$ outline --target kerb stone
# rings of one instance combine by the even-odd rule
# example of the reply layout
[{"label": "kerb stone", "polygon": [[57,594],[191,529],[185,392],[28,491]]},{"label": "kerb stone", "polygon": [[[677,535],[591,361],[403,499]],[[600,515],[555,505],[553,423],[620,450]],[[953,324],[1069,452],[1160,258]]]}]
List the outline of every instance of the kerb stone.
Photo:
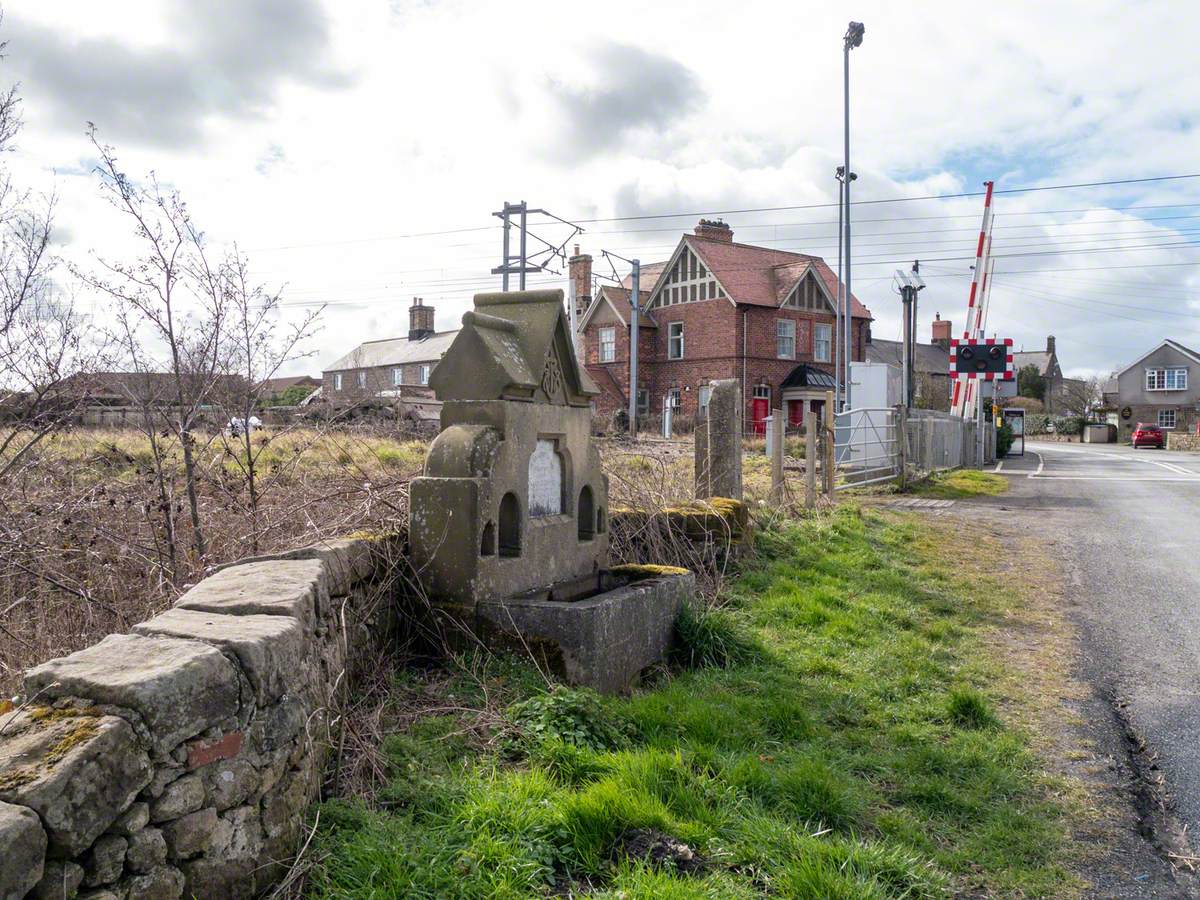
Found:
[{"label": "kerb stone", "polygon": [[131,709],[140,714],[158,750],[168,752],[179,743],[239,713],[239,684],[236,669],[219,650],[202,642],[162,637],[131,635],[111,635],[93,646],[34,668],[25,675],[26,695],[46,698],[81,697],[97,703]]}]

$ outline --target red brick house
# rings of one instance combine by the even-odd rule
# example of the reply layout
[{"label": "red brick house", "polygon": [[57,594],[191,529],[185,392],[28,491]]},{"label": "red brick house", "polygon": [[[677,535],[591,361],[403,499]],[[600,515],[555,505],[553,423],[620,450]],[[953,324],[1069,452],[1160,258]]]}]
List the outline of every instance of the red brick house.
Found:
[{"label": "red brick house", "polygon": [[[834,389],[833,362],[835,357],[837,277],[823,259],[809,255],[735,243],[728,224],[701,219],[693,234],[684,234],[669,260],[641,268],[638,400],[642,416],[660,417],[664,403],[672,403],[678,415],[691,418],[706,401],[709,380],[735,378],[742,383],[747,427],[760,430],[771,408],[786,408],[790,426],[802,425],[804,409],[821,410],[826,391]],[[602,392],[595,405],[599,414],[611,414],[628,406],[630,290],[629,278],[621,287],[600,287],[591,298],[590,257],[577,252],[570,262],[580,313],[581,352],[589,373]],[[865,335],[872,314],[853,298],[852,360],[863,360]]]}]

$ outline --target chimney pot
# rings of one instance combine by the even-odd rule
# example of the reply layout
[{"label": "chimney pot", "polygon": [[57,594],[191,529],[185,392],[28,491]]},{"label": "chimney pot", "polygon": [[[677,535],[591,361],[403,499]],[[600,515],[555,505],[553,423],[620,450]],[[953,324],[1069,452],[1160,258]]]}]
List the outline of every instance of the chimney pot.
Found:
[{"label": "chimney pot", "polygon": [[701,218],[694,230],[694,234],[699,237],[728,243],[732,243],[733,233],[729,225],[720,219],[709,220]]},{"label": "chimney pot", "polygon": [[932,342],[948,350],[951,338],[952,330],[952,324],[950,320],[941,320],[938,312],[932,324]]},{"label": "chimney pot", "polygon": [[434,333],[435,312],[434,307],[425,305],[422,297],[414,297],[410,312],[410,325],[408,336],[409,341],[419,340]]}]

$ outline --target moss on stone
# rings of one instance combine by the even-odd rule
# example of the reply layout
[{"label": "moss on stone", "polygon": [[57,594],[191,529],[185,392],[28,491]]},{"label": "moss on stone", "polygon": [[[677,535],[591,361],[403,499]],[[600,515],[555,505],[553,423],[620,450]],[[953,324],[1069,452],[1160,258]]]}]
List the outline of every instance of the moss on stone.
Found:
[{"label": "moss on stone", "polygon": [[29,719],[44,727],[57,722],[80,717],[97,717],[101,713],[94,707],[74,707],[68,706],[64,707],[34,706],[25,711]]},{"label": "moss on stone", "polygon": [[0,791],[11,791],[30,783],[38,778],[38,772],[34,766],[21,766],[0,774]]},{"label": "moss on stone", "polygon": [[360,530],[344,535],[342,539],[351,540],[361,540],[373,542],[381,542],[402,539],[404,534],[396,530],[382,531]]},{"label": "moss on stone", "polygon": [[689,570],[680,567],[654,564],[622,564],[611,567],[610,572],[615,575],[635,581],[659,577],[685,575]]},{"label": "moss on stone", "polygon": [[52,766],[63,759],[72,749],[86,742],[98,734],[99,729],[95,721],[89,720],[81,721],[71,727],[45,752],[45,765]]}]

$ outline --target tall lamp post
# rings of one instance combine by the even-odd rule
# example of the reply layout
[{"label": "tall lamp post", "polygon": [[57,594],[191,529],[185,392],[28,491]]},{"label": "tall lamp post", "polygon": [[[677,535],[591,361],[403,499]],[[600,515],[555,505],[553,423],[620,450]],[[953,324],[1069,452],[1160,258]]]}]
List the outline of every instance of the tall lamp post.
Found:
[{"label": "tall lamp post", "polygon": [[850,408],[852,403],[850,374],[852,317],[851,266],[851,227],[850,182],[855,179],[850,166],[849,67],[850,50],[861,45],[865,29],[863,23],[851,21],[844,37],[844,163],[843,172],[847,173],[843,181],[844,213],[845,321],[843,358],[845,362],[845,407]]},{"label": "tall lamp post", "polygon": [[[845,336],[851,327],[852,319],[845,289],[843,270],[844,255],[843,250],[844,224],[845,168],[839,165],[834,173],[839,185],[838,257],[837,264],[837,292],[835,304],[836,332],[838,336],[834,342],[835,398],[836,412],[841,412],[848,407],[846,391],[850,372],[848,357],[843,360],[843,346],[848,346]],[[856,174],[850,173],[850,180],[857,179]]]}]

